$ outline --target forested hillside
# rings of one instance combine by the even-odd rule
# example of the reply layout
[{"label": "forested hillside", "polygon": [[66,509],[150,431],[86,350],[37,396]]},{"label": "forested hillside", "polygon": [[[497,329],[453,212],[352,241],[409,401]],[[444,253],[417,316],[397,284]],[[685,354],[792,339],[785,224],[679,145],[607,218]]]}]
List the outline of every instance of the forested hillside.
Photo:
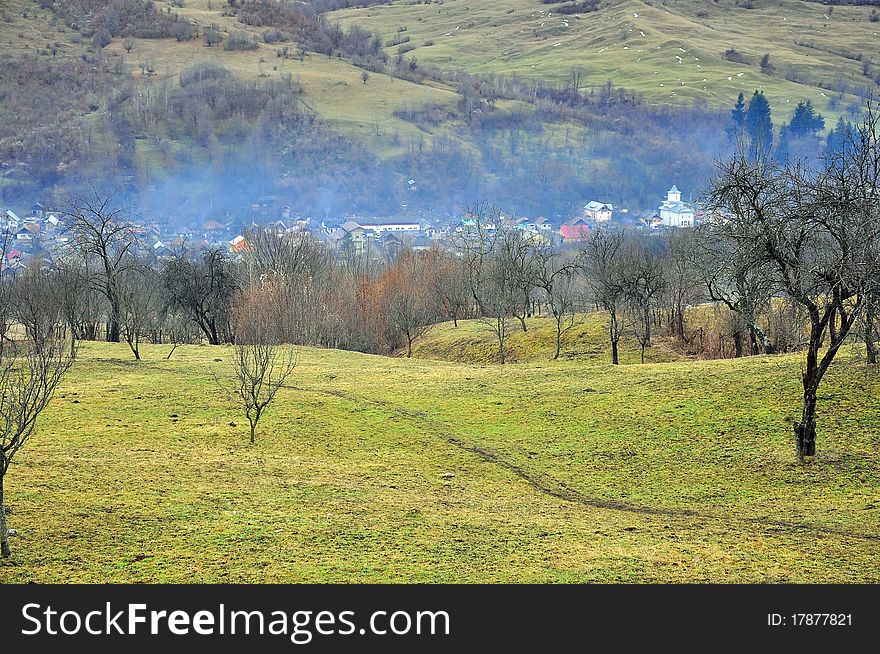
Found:
[{"label": "forested hillside", "polygon": [[[527,0],[505,3],[453,0],[440,3],[252,0],[8,0],[0,10],[0,90],[0,193],[5,204],[28,204],[95,180],[127,190],[145,211],[185,220],[237,210],[263,195],[278,195],[298,212],[322,219],[352,213],[451,212],[478,198],[496,202],[520,213],[566,219],[588,199],[600,198],[637,207],[653,207],[671,182],[697,194],[712,172],[711,159],[730,145],[729,112],[738,93],[764,89],[780,141],[796,103],[810,98],[830,127],[876,85],[870,35],[880,27],[870,6],[830,7],[807,2],[715,4],[672,2],[656,6],[641,2],[555,3]],[[798,33],[817,22],[815,36],[779,38],[769,53],[761,53],[763,41],[732,33],[732,18],[751,29],[767,19],[775,32],[789,21]],[[824,147],[817,138],[801,147],[812,156]],[[490,26],[495,32],[491,43],[476,36]],[[706,76],[704,93],[693,75]],[[557,25],[548,33],[549,12]]]}]

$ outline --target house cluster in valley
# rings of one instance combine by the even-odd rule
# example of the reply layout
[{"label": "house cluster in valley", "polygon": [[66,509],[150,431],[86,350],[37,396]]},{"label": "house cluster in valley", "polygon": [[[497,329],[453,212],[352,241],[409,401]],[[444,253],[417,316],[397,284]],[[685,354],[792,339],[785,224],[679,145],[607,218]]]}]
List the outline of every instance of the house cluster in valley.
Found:
[{"label": "house cluster in valley", "polygon": [[[171,220],[150,222],[131,226],[132,236],[140,241],[155,260],[171,258],[184,251],[226,250],[233,258],[248,252],[248,235],[259,230],[279,235],[293,234],[323,242],[338,256],[355,253],[378,259],[392,259],[403,249],[416,251],[439,247],[452,247],[457,234],[476,224],[474,216],[399,216],[380,218],[349,216],[319,221],[296,214],[291,207],[272,197],[253,202],[246,218],[220,217],[184,227]],[[624,228],[642,230],[656,230],[693,227],[706,217],[703,210],[682,200],[682,192],[673,185],[657,209],[645,211],[631,211],[603,201],[589,201],[575,217],[555,223],[545,218],[503,217],[510,224],[539,243],[561,246],[581,242],[596,228]],[[0,271],[4,276],[13,275],[31,265],[52,266],[54,258],[72,242],[64,212],[36,203],[25,213],[8,209],[0,213],[0,250],[3,256]],[[491,231],[496,225],[483,225]]]}]

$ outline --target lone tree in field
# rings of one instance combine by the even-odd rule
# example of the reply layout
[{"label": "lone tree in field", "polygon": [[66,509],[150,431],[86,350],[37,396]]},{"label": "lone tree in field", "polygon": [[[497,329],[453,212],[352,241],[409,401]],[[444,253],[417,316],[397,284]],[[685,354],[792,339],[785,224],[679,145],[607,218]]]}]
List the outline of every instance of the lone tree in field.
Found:
[{"label": "lone tree in field", "polygon": [[237,295],[233,309],[233,324],[235,331],[235,340],[233,366],[234,373],[233,392],[243,405],[250,428],[250,443],[254,445],[256,431],[259,421],[295,367],[296,359],[293,350],[279,346],[277,339],[277,326],[272,323],[270,305],[277,290],[270,282],[252,286]]},{"label": "lone tree in field", "polygon": [[718,237],[726,239],[730,247],[759,255],[756,264],[765,266],[774,287],[805,309],[808,317],[807,351],[802,374],[803,390],[803,413],[794,426],[798,460],[815,455],[817,394],[822,379],[864,309],[866,300],[877,291],[880,263],[880,156],[877,107],[870,102],[863,123],[858,129],[852,146],[827,157],[818,171],[793,164],[783,166],[764,160],[751,161],[741,154],[722,167],[709,196],[715,208],[725,211],[730,218],[719,220]]},{"label": "lone tree in field", "polygon": [[40,343],[26,344],[0,342],[0,555],[5,558],[10,556],[10,550],[4,496],[4,480],[14,456],[35,433],[38,418],[50,401],[58,384],[72,362],[70,351],[67,345],[53,338]]},{"label": "lone tree in field", "polygon": [[132,256],[139,246],[135,227],[128,209],[116,205],[114,194],[103,194],[93,188],[90,193],[72,198],[67,214],[67,231],[73,238],[73,245],[88,261],[95,261],[95,271],[88,281],[106,298],[109,308],[107,341],[120,342],[122,303],[120,280],[122,272],[134,260]]}]

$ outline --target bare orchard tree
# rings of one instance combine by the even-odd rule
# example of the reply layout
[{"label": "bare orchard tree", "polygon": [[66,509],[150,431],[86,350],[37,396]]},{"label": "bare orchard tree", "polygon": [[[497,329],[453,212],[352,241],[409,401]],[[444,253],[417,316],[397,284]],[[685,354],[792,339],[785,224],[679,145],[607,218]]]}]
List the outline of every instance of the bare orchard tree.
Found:
[{"label": "bare orchard tree", "polygon": [[654,317],[653,312],[666,286],[663,260],[650,246],[646,241],[633,239],[627,243],[622,257],[622,273],[627,311],[631,315],[634,332],[640,345],[641,363],[645,363],[646,350],[652,343]]},{"label": "bare orchard tree", "polygon": [[57,292],[53,273],[44,267],[35,265],[18,273],[10,285],[9,301],[14,319],[23,326],[28,339],[39,349],[45,343],[55,338],[55,332],[61,318],[61,301]]},{"label": "bare orchard tree", "polygon": [[[759,354],[759,346],[765,354],[773,354],[775,350],[769,337],[759,323],[761,317],[769,311],[771,300],[776,291],[776,282],[763,252],[740,247],[740,238],[747,238],[747,234],[739,234],[737,230],[751,227],[738,221],[730,222],[720,216],[703,223],[694,234],[692,255],[695,269],[704,283],[712,302],[720,302],[741,318],[733,324],[743,326],[748,333],[751,346],[751,354]],[[733,335],[736,357],[743,356],[745,335],[742,329],[735,329]]]},{"label": "bare orchard tree", "polygon": [[665,294],[669,310],[669,331],[683,341],[689,341],[686,326],[686,312],[688,307],[701,300],[705,295],[693,255],[695,238],[693,228],[667,230],[664,236],[666,289]]},{"label": "bare orchard tree", "polygon": [[114,194],[104,194],[94,188],[88,193],[70,199],[65,219],[67,232],[73,237],[72,247],[84,256],[89,264],[94,263],[94,276],[89,278],[89,282],[106,297],[108,307],[108,318],[107,341],[119,343],[121,332],[121,301],[119,283],[120,275],[138,248],[137,230],[129,210],[117,204]]},{"label": "bare orchard tree", "polygon": [[314,343],[319,339],[321,325],[326,313],[324,298],[329,286],[330,254],[325,246],[306,232],[289,232],[279,233],[273,229],[268,230],[260,229],[245,232],[249,248],[245,258],[246,276],[251,281],[270,276],[278,282],[279,295],[277,305],[277,319],[284,341],[290,343]]},{"label": "bare orchard tree", "polygon": [[125,266],[118,279],[118,286],[120,297],[120,319],[124,338],[136,360],[141,360],[140,343],[161,313],[160,300],[160,275],[147,262],[139,261]]},{"label": "bare orchard tree", "polygon": [[880,338],[880,294],[869,293],[866,298],[865,303],[865,309],[860,317],[858,327],[865,346],[867,363],[873,365],[878,364],[878,338]]},{"label": "bare orchard tree", "polygon": [[186,315],[200,328],[211,345],[217,345],[231,338],[229,307],[233,295],[238,285],[232,266],[225,254],[221,250],[211,249],[200,255],[186,252],[164,263],[162,269],[161,281],[165,295],[166,309]]},{"label": "bare orchard tree", "polygon": [[96,291],[93,282],[94,274],[85,263],[71,258],[56,262],[55,281],[55,289],[60,298],[62,317],[69,333],[72,355],[76,352],[76,342],[82,340],[96,340],[102,307],[101,294]]},{"label": "bare orchard tree", "polygon": [[9,536],[4,499],[4,481],[14,457],[35,433],[38,418],[53,397],[56,388],[72,361],[67,344],[53,338],[45,342],[39,347],[20,344],[7,344],[0,347],[0,552],[4,558],[10,556]]},{"label": "bare orchard tree", "polygon": [[536,280],[542,262],[537,255],[538,246],[531,238],[515,227],[504,225],[503,229],[504,255],[507,265],[514,275],[517,291],[512,310],[513,315],[518,319],[524,333],[528,330],[526,319],[532,315],[533,295],[537,287]]},{"label": "bare orchard tree", "polygon": [[582,270],[573,256],[558,252],[552,246],[542,246],[535,249],[535,283],[543,295],[543,299],[553,316],[555,325],[555,346],[553,360],[558,359],[561,352],[563,335],[576,325],[577,310],[582,299],[583,291],[581,284],[581,274]]},{"label": "bare orchard tree", "polygon": [[622,266],[624,235],[622,231],[611,231],[599,228],[593,231],[589,236],[581,253],[581,264],[585,272],[585,280],[591,296],[597,305],[609,313],[609,338],[611,346],[611,362],[615,365],[619,365],[619,343],[623,330],[623,310],[625,303],[626,287],[622,273]]},{"label": "bare orchard tree", "polygon": [[407,358],[412,357],[412,347],[414,341],[424,335],[435,320],[430,294],[426,286],[425,266],[425,258],[416,253],[404,252],[393,266],[388,269],[383,277],[385,281],[383,297],[384,311],[389,326],[407,342]]},{"label": "bare orchard tree", "polygon": [[876,106],[869,104],[863,124],[859,126],[851,146],[827,158],[818,170],[807,169],[800,164],[780,165],[762,161],[752,162],[740,155],[722,166],[709,195],[715,208],[726,211],[730,217],[717,232],[733,249],[757,253],[775,287],[807,310],[809,333],[803,371],[803,412],[800,420],[794,423],[798,461],[816,453],[817,394],[823,377],[854,326],[868,296],[876,289],[880,255],[880,149],[878,145],[878,115]]},{"label": "bare orchard tree", "polygon": [[277,339],[277,325],[273,324],[269,308],[278,290],[270,284],[249,286],[235,297],[232,314],[235,337],[233,365],[234,379],[232,391],[243,406],[250,428],[250,443],[254,444],[258,423],[282,386],[296,367],[296,356],[292,349],[279,345]]},{"label": "bare orchard tree", "polygon": [[511,330],[511,318],[522,297],[520,280],[513,256],[520,244],[512,232],[501,224],[501,212],[496,208],[481,208],[469,211],[471,222],[459,237],[458,247],[468,268],[471,293],[478,311],[478,320],[494,332],[498,345],[499,363],[504,364],[507,359],[507,339]]},{"label": "bare orchard tree", "polygon": [[426,255],[426,271],[428,288],[432,295],[435,306],[457,327],[459,319],[471,314],[469,310],[473,304],[473,299],[470,290],[469,277],[467,265],[459,258],[447,251],[437,248],[432,248]]}]

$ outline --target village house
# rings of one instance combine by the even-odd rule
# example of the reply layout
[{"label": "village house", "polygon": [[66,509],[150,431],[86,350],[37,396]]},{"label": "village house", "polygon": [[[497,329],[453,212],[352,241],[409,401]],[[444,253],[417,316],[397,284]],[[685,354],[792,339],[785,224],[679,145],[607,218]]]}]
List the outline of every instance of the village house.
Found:
[{"label": "village house", "polygon": [[421,231],[421,224],[417,221],[379,221],[373,222],[357,221],[357,224],[364,229],[370,230],[377,234],[382,234],[387,232],[400,233],[417,233]]},{"label": "village house", "polygon": [[613,205],[611,204],[595,201],[591,201],[583,207],[584,213],[584,218],[590,221],[598,223],[608,222],[611,221],[613,212]]},{"label": "village house", "polygon": [[675,185],[667,192],[667,198],[661,205],[659,209],[659,216],[663,226],[674,228],[693,227],[695,223],[695,212],[693,208],[687,204],[681,201],[681,193]]},{"label": "village house", "polygon": [[560,235],[565,243],[572,243],[586,240],[591,230],[590,222],[585,218],[581,217],[577,217],[568,221],[560,227]]},{"label": "village house", "polygon": [[234,254],[242,254],[248,251],[249,247],[247,241],[243,235],[238,235],[230,241],[229,248],[230,252]]}]

